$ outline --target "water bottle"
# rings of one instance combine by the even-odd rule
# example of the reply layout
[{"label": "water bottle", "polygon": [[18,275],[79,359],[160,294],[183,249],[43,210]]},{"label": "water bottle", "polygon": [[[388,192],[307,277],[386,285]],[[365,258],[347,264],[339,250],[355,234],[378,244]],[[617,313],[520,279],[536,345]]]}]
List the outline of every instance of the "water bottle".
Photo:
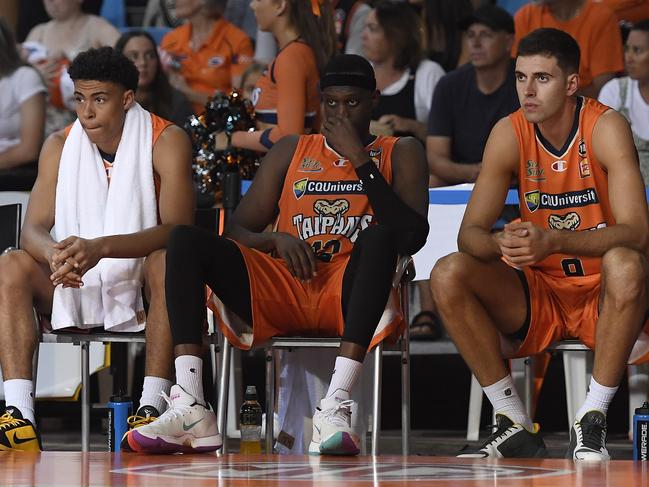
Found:
[{"label": "water bottle", "polygon": [[110,396],[110,400],[107,404],[108,412],[108,451],[115,452],[119,452],[122,438],[128,428],[127,419],[132,413],[133,404],[130,397],[121,395]]},{"label": "water bottle", "polygon": [[647,461],[649,454],[648,448],[649,436],[649,402],[644,402],[643,407],[635,409],[635,413],[633,419],[633,459],[637,461]]},{"label": "water bottle", "polygon": [[258,401],[257,394],[255,386],[247,386],[245,394],[245,400],[241,407],[240,414],[240,429],[241,433],[240,454],[257,454],[261,453],[261,438],[262,416],[262,409]]}]

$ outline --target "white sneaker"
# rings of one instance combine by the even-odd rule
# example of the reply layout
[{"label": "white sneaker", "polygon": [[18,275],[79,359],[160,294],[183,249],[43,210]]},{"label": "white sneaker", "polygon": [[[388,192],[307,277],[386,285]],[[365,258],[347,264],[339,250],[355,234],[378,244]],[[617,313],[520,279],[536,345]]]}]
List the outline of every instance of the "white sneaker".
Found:
[{"label": "white sneaker", "polygon": [[349,400],[349,394],[344,391],[338,390],[333,396],[322,399],[313,417],[313,436],[309,448],[309,454],[344,455],[357,455],[360,451],[359,446],[360,442],[359,437],[353,430],[351,426],[351,408],[355,401]]},{"label": "white sneaker", "polygon": [[606,417],[601,411],[593,410],[588,412],[579,420],[574,420],[570,434],[570,441],[568,451],[566,456],[576,461],[605,461],[610,460],[610,455],[606,447],[607,429],[607,424]]},{"label": "white sneaker", "polygon": [[176,384],[172,386],[169,397],[163,395],[169,406],[167,410],[155,421],[131,431],[128,437],[129,444],[134,451],[148,453],[193,453],[214,451],[222,447],[222,439],[217,427],[216,415],[209,405],[205,406],[197,402],[196,398],[184,391],[182,387]]}]

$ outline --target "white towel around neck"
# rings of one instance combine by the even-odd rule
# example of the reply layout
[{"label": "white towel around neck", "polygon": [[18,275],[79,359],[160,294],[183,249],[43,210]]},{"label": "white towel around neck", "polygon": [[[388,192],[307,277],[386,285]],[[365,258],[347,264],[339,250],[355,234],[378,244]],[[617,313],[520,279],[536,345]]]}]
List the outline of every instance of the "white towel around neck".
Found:
[{"label": "white towel around neck", "polygon": [[[114,161],[109,185],[103,161],[96,145],[92,143],[77,119],[66,139],[61,157],[56,190],[54,239],[60,241],[72,235],[88,239],[104,236],[133,233],[157,225],[157,209],[152,160],[152,125],[150,113],[135,104],[127,111],[121,138]],[[114,259],[105,258],[83,276],[84,286],[79,289],[57,287],[54,292],[52,319],[52,329],[71,327],[90,328],[103,325],[106,330],[134,332],[144,329],[144,316],[141,292],[143,258]]]}]

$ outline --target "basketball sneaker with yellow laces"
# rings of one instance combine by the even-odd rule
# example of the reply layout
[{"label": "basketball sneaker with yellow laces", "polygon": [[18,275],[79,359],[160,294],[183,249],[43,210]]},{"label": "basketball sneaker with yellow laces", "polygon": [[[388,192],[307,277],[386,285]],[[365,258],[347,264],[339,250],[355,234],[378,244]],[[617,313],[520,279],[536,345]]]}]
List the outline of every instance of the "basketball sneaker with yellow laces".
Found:
[{"label": "basketball sneaker with yellow laces", "polygon": [[39,435],[33,423],[29,420],[24,418],[18,408],[11,406],[7,406],[4,412],[0,417],[0,451],[15,450],[33,452],[40,452],[42,449]]},{"label": "basketball sneaker with yellow laces", "polygon": [[134,451],[130,445],[127,438],[131,431],[139,427],[149,424],[157,419],[161,415],[155,407],[148,405],[146,405],[139,408],[135,415],[129,416],[127,420],[128,429],[121,439],[121,450],[130,452]]}]

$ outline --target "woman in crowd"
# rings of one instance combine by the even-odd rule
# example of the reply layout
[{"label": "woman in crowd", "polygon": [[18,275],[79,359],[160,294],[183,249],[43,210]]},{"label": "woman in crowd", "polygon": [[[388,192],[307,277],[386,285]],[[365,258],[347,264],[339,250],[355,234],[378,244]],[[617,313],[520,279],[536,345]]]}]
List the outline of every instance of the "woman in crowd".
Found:
[{"label": "woman in crowd", "polygon": [[183,93],[192,104],[195,113],[202,113],[206,102],[216,91],[227,92],[239,85],[241,76],[254,57],[251,39],[241,30],[223,18],[226,0],[175,0],[175,14],[178,19],[185,20],[184,24],[165,35],[160,46],[164,53],[163,59],[171,85]]},{"label": "woman in crowd", "polygon": [[31,30],[24,45],[28,61],[37,68],[46,84],[49,92],[46,126],[46,135],[69,124],[74,118],[72,101],[73,97],[72,81],[67,76],[67,67],[72,59],[80,52],[92,47],[113,46],[119,37],[119,32],[109,23],[101,17],[84,13],[81,8],[83,0],[44,0],[44,6],[51,20],[36,26]]},{"label": "woman in crowd", "polygon": [[423,59],[422,38],[422,24],[420,19],[412,8],[402,2],[390,1],[380,1],[368,15],[366,27],[363,36],[363,54],[373,65],[376,73],[377,87],[381,93],[378,104],[374,110],[373,119],[379,123],[372,124],[374,133],[388,133],[398,135],[413,135],[423,142],[426,138],[426,125],[435,87],[444,72],[440,65],[432,61]]},{"label": "woman in crowd", "polygon": [[29,191],[35,179],[38,155],[42,144],[45,115],[45,95],[46,89],[37,71],[23,62],[18,51],[13,34],[4,19],[0,18],[0,190]]},{"label": "woman in crowd", "polygon": [[[319,72],[334,53],[336,40],[331,6],[328,0],[253,0],[251,4],[260,30],[272,32],[278,44],[279,52],[257,84],[252,96],[259,128],[252,132],[233,132],[231,139],[232,146],[260,151],[266,151],[284,135],[307,133],[318,128],[319,94],[318,90]],[[217,141],[217,149],[223,149],[228,142],[224,136]]]},{"label": "woman in crowd", "polygon": [[185,95],[171,86],[161,66],[154,39],[147,32],[136,30],[123,34],[116,43],[115,48],[121,52],[133,62],[139,71],[138,87],[136,93],[136,101],[145,109],[175,123],[181,128],[192,113],[192,108]]},{"label": "woman in crowd", "polygon": [[604,85],[599,95],[599,101],[621,112],[629,120],[640,161],[640,167],[646,187],[649,186],[649,20],[644,20],[632,26],[625,44],[625,64],[627,76],[613,79]]}]

